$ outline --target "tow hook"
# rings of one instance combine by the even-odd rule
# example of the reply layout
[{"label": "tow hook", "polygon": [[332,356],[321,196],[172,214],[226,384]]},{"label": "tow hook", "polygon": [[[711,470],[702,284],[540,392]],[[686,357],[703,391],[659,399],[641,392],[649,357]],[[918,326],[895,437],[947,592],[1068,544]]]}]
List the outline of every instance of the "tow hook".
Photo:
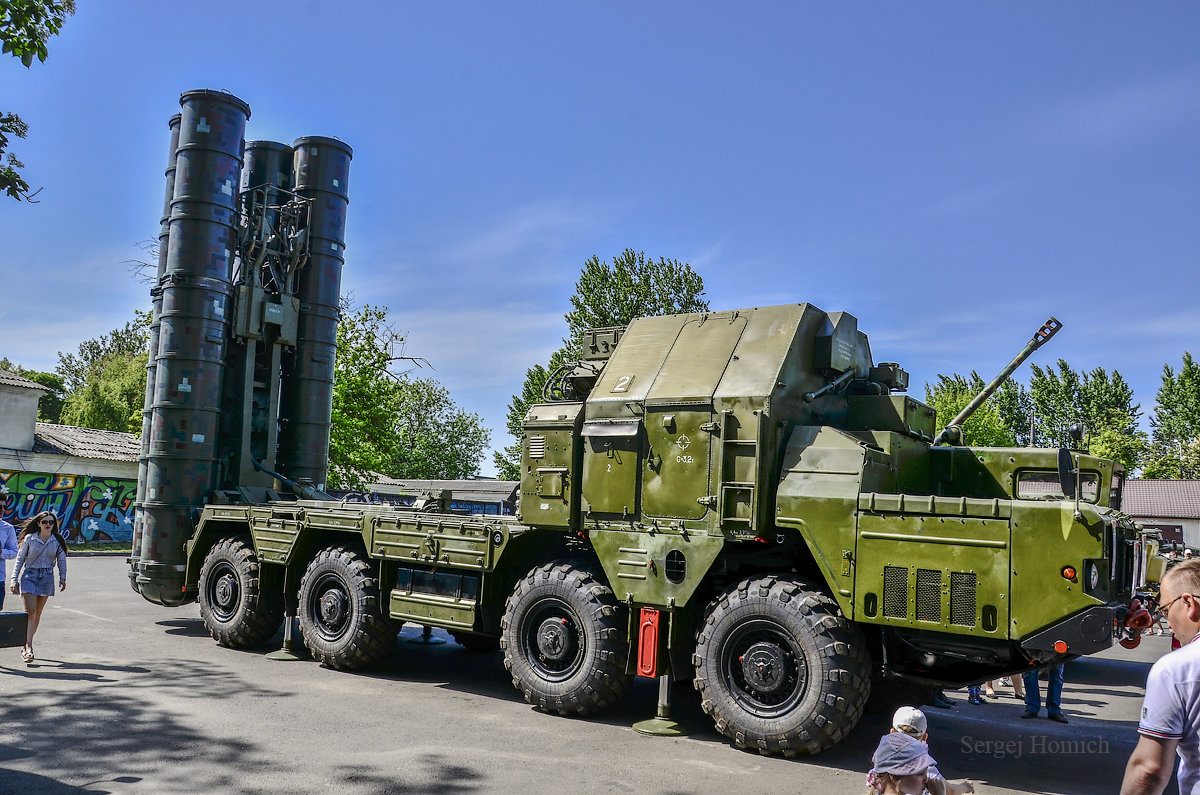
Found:
[{"label": "tow hook", "polygon": [[[1134,598],[1127,608],[1121,608],[1118,612],[1116,620],[1120,636],[1118,641],[1123,648],[1133,649],[1140,645],[1142,632],[1153,624],[1153,620],[1149,612],[1142,604],[1140,599]],[[1125,616],[1122,622],[1122,612]]]}]

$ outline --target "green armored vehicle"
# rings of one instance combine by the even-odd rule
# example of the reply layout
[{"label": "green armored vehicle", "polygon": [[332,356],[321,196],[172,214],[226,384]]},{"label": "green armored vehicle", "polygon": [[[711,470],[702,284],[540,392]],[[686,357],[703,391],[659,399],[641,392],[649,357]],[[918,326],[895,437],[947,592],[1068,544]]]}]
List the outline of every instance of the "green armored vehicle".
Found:
[{"label": "green armored vehicle", "polygon": [[[226,353],[248,376],[226,375],[218,437],[202,497],[172,498],[173,483],[192,482],[201,454],[176,451],[173,419],[183,398],[172,392],[171,312],[163,308],[158,387],[147,399],[150,438],[130,580],[142,596],[168,606],[198,600],[204,624],[222,646],[262,644],[297,615],[302,640],[316,660],[335,668],[356,669],[388,656],[402,621],[447,629],[468,648],[500,648],[515,685],[537,708],[566,715],[591,715],[619,700],[635,676],[691,678],[718,730],[740,746],[768,753],[818,752],[840,741],[858,722],[872,687],[960,686],[1106,649],[1123,630],[1139,566],[1134,524],[1120,512],[1122,469],[1109,460],[1067,450],[971,448],[955,445],[954,425],[939,436],[933,409],[905,395],[908,374],[894,363],[876,363],[854,316],[801,304],[649,318],[586,335],[583,360],[555,373],[548,398],[526,416],[518,513],[515,517],[455,515],[434,498],[410,508],[337,502],[319,491],[323,473],[310,451],[319,430],[297,451],[295,425],[315,426],[329,404],[291,356],[321,329],[305,319],[314,301],[294,299],[270,268],[243,268],[232,282]],[[300,197],[268,206],[299,208],[300,228],[314,228]],[[1046,325],[1008,371],[1058,328]],[[249,260],[256,236],[244,232],[238,251]],[[179,279],[165,290],[191,289],[196,280]],[[167,293],[163,307],[182,303]]]}]

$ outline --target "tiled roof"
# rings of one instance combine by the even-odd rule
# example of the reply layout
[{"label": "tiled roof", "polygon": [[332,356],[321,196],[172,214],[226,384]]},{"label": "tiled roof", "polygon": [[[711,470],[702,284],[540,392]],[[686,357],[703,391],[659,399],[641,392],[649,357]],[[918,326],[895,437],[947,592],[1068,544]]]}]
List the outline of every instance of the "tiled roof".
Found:
[{"label": "tiled roof", "polygon": [[12,372],[6,370],[0,369],[0,384],[8,386],[39,390],[43,392],[47,392],[51,390],[38,383]]},{"label": "tiled roof", "polygon": [[1134,517],[1179,518],[1200,518],[1200,480],[1136,479],[1131,479],[1126,482],[1122,500],[1122,511]]},{"label": "tiled roof", "polygon": [[121,461],[137,461],[141,448],[140,440],[130,433],[94,429],[37,422],[35,428],[34,452],[74,456],[82,458]]}]

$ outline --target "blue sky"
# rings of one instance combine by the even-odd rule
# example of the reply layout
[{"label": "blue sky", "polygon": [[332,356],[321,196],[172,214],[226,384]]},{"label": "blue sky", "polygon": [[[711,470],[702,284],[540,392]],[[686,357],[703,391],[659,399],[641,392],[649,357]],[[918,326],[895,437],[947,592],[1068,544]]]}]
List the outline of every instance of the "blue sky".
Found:
[{"label": "blue sky", "polygon": [[425,357],[461,406],[481,414],[501,446],[506,406],[528,367],[558,346],[578,269],[593,254],[607,259],[627,247],[688,262],[702,275],[715,310],[803,301],[856,315],[877,359],[898,361],[911,372],[916,397],[938,372],[997,372],[1050,314],[1065,328],[1034,360],[1120,370],[1149,415],[1163,366],[1200,349],[1200,4],[1183,2],[925,3],[420,3],[81,0],[46,62],[27,71],[14,59],[0,62],[0,110],[18,112],[30,126],[29,139],[11,144],[31,184],[44,187],[35,206],[0,200],[1,354],[34,369],[53,369],[57,353],[122,324],[150,300],[122,263],[141,255],[136,243],[157,236],[170,117],[183,90],[225,88],[251,104],[247,138],[290,142],[301,135],[335,135],[353,145],[344,282],[359,303],[386,304],[412,355]]}]

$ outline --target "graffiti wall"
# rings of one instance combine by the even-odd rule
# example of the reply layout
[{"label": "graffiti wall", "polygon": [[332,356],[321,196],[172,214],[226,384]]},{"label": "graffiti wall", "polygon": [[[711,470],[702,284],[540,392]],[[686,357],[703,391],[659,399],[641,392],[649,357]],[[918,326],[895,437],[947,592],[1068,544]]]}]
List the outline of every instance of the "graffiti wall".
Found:
[{"label": "graffiti wall", "polygon": [[58,515],[68,541],[104,542],[132,542],[132,534],[136,481],[117,478],[23,472],[0,470],[0,495],[4,501],[0,517],[18,527],[40,511],[49,510]]}]

